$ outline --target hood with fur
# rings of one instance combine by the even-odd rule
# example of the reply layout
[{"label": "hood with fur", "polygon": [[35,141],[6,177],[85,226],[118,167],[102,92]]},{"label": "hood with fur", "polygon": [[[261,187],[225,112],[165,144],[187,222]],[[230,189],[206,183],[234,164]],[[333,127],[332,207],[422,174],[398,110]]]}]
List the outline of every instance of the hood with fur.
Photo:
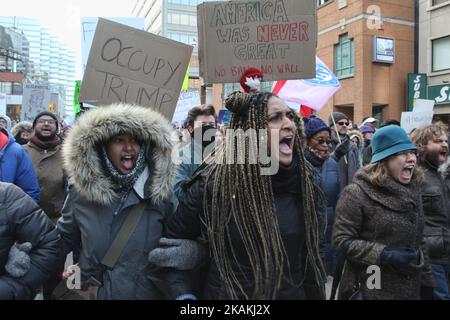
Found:
[{"label": "hood with fur", "polygon": [[11,130],[11,121],[10,117],[5,114],[0,114],[0,118],[4,118],[2,119],[6,120],[7,124],[7,127],[5,129],[9,131]]},{"label": "hood with fur", "polygon": [[25,130],[26,131],[31,131],[33,130],[32,125],[32,123],[28,121],[21,121],[14,126],[12,127],[11,132],[13,136],[15,136],[20,132]]},{"label": "hood with fur", "polygon": [[357,136],[358,140],[359,140],[358,147],[358,148],[362,148],[364,145],[364,139],[362,133],[358,130],[351,130],[347,133],[350,138],[350,140],[353,136]]},{"label": "hood with fur", "polygon": [[150,171],[150,182],[145,185],[145,197],[151,199],[152,203],[158,204],[170,196],[172,189],[175,172],[175,165],[171,158],[173,143],[172,137],[173,131],[171,124],[160,114],[148,108],[139,107],[126,104],[116,104],[102,107],[91,110],[82,115],[74,125],[63,146],[64,167],[69,176],[70,181],[79,192],[89,200],[100,204],[107,205],[116,197],[116,193],[113,189],[114,184],[111,178],[104,171],[101,158],[98,151],[100,145],[106,144],[113,136],[126,132],[134,136],[140,141],[142,141]]}]

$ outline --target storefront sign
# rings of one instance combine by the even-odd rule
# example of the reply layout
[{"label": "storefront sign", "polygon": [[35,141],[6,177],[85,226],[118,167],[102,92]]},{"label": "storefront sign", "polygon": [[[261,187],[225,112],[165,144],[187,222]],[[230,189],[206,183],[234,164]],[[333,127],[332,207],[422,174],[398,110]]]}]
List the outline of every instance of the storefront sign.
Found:
[{"label": "storefront sign", "polygon": [[408,76],[408,99],[407,110],[410,111],[412,110],[416,99],[427,99],[427,74],[414,74],[410,73]]},{"label": "storefront sign", "polygon": [[447,85],[442,85],[428,86],[428,99],[430,100],[434,100],[436,105],[443,104],[450,104],[450,84],[445,84]]}]

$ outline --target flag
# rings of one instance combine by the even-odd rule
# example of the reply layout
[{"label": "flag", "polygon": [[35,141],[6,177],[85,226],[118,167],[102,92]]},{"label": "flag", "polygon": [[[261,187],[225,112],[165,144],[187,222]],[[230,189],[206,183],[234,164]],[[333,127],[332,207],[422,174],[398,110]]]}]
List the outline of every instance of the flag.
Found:
[{"label": "flag", "polygon": [[73,96],[74,101],[74,105],[73,107],[75,117],[80,111],[81,109],[80,103],[78,99],[79,91],[81,84],[81,80],[77,80],[75,81],[75,85],[74,98]]},{"label": "flag", "polygon": [[183,82],[181,91],[185,92],[188,91],[189,87],[189,78],[190,68],[190,64],[189,64],[186,72],[185,77]]},{"label": "flag", "polygon": [[316,78],[312,79],[292,80],[283,80],[275,82],[272,91],[285,101],[308,107],[314,110],[319,111],[327,102],[334,93],[340,89],[340,83],[336,77],[320,59],[316,56]]}]

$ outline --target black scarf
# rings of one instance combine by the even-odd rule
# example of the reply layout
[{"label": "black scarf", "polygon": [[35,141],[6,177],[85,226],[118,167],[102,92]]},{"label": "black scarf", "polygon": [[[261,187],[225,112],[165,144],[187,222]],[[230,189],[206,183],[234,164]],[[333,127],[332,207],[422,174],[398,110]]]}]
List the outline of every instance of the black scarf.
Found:
[{"label": "black scarf", "polygon": [[125,175],[120,173],[114,166],[111,162],[107,154],[106,147],[102,147],[102,158],[104,166],[107,171],[112,179],[118,186],[123,191],[127,192],[131,189],[138,178],[145,168],[146,164],[144,150],[144,148],[141,148],[137,161],[135,166],[131,172]]},{"label": "black scarf", "polygon": [[273,194],[294,193],[296,194],[300,192],[300,181],[299,164],[299,160],[297,156],[293,156],[293,162],[288,166],[284,166],[281,164],[279,164],[279,169],[277,174],[271,176]]},{"label": "black scarf", "polygon": [[304,151],[304,154],[307,161],[311,163],[314,167],[321,167],[323,163],[326,160],[321,159],[318,157],[307,147]]}]

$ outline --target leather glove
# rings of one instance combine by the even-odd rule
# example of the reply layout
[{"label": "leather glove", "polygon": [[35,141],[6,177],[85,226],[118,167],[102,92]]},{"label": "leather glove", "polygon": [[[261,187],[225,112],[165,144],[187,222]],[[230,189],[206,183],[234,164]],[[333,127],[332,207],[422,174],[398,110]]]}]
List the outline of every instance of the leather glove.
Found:
[{"label": "leather glove", "polygon": [[416,265],[418,261],[418,251],[411,248],[394,248],[386,247],[382,252],[380,258],[380,263],[382,266],[389,265],[401,269],[407,269],[405,270],[411,269],[411,266]]},{"label": "leather glove", "polygon": [[20,244],[16,243],[11,247],[5,267],[6,272],[13,278],[18,278],[22,277],[29,271],[31,264],[29,253],[32,248],[32,244],[28,242]]},{"label": "leather glove", "polygon": [[203,263],[207,254],[207,250],[205,246],[198,241],[183,239],[175,239],[161,238],[159,242],[160,247],[156,248],[149,253],[149,262],[159,267],[170,267],[179,270],[192,270]]},{"label": "leather glove", "polygon": [[338,161],[349,152],[351,147],[351,143],[350,139],[347,138],[347,139],[339,144],[334,151],[334,156],[336,159],[336,161]]}]

